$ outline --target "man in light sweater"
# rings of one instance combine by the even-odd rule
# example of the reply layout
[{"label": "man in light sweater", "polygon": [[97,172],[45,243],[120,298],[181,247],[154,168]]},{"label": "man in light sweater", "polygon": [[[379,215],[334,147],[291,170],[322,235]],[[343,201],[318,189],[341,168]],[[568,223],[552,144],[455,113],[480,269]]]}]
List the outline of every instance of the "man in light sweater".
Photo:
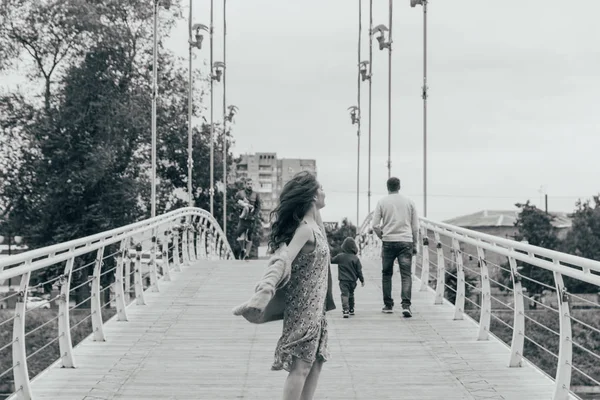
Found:
[{"label": "man in light sweater", "polygon": [[384,306],[381,312],[388,313],[393,313],[394,302],[392,295],[392,281],[394,261],[398,259],[401,278],[401,292],[403,317],[411,317],[411,296],[412,286],[411,267],[412,257],[417,251],[418,230],[419,224],[415,205],[413,201],[399,192],[400,188],[400,180],[395,177],[390,177],[387,182],[388,195],[378,202],[374,211],[372,222],[373,229],[382,242],[382,286]]}]

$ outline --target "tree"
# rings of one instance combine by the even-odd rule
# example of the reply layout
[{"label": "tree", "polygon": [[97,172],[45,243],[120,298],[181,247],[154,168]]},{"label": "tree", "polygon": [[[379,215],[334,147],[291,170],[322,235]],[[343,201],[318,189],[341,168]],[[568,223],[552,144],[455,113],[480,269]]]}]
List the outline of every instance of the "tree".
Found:
[{"label": "tree", "polygon": [[[149,199],[149,179],[145,166],[149,164],[149,144],[151,87],[148,83],[151,72],[146,68],[140,68],[150,53],[148,29],[142,29],[151,15],[146,6],[139,13],[134,6],[135,1],[125,3],[111,1],[97,5],[103,16],[104,26],[93,45],[87,48],[80,62],[66,66],[51,107],[46,103],[41,111],[17,95],[5,96],[0,100],[0,111],[3,115],[0,138],[4,141],[29,144],[20,154],[17,145],[6,151],[13,165],[0,171],[4,179],[0,187],[4,215],[10,213],[10,223],[20,227],[30,248],[35,248],[86,236],[133,222],[145,216]],[[185,79],[181,73],[174,91],[168,93],[174,100],[185,97]],[[58,265],[55,270],[47,269],[42,276],[33,277],[33,281],[53,278],[63,267]],[[74,282],[87,280],[91,266],[74,275]],[[163,55],[165,67],[173,69],[176,59],[167,53]],[[75,261],[85,266],[90,260],[84,257]],[[50,3],[74,5],[77,1],[63,2]],[[58,24],[68,33],[70,27]],[[113,29],[109,29],[110,21],[114,21]],[[174,103],[166,99],[165,104]]]},{"label": "tree", "polygon": [[0,9],[0,48],[6,48],[4,61],[0,67],[8,67],[16,61],[22,60],[22,54],[27,54],[32,62],[31,78],[41,77],[44,81],[44,111],[50,115],[51,102],[53,98],[51,88],[56,72],[63,61],[81,52],[84,43],[91,33],[97,30],[99,22],[91,4],[84,0],[58,0],[48,1],[4,0]]},{"label": "tree", "polygon": [[[573,220],[571,229],[564,240],[559,247],[561,251],[578,256],[598,261],[600,261],[600,195],[594,196],[592,201],[582,202],[580,199],[576,204],[576,209],[572,216]],[[576,293],[591,293],[598,292],[598,288],[594,285],[587,284],[578,280],[565,277],[565,284],[569,291]]]},{"label": "tree", "polygon": [[[541,247],[552,250],[555,250],[559,242],[556,231],[552,223],[554,217],[546,213],[530,203],[529,200],[525,203],[517,203],[516,206],[521,210],[515,223],[518,230],[514,239],[517,241],[526,241],[531,245]],[[542,284],[554,286],[554,280],[552,272],[536,266],[518,261],[519,274],[523,276],[522,285],[532,295],[540,293],[547,288]],[[502,265],[501,275],[500,279],[504,285],[512,288],[512,281],[511,274],[505,270],[510,270],[510,264],[507,262]],[[541,283],[541,284],[534,282],[534,280]]]},{"label": "tree", "polygon": [[554,217],[537,208],[528,201],[525,204],[517,203],[516,206],[521,210],[515,223],[518,231],[515,237],[516,241],[526,240],[529,244],[550,249],[555,249],[557,245],[558,241],[556,230],[552,224]]},{"label": "tree", "polygon": [[344,218],[341,224],[337,229],[330,231],[327,235],[328,241],[330,248],[331,257],[333,257],[341,252],[341,246],[344,240],[348,237],[354,239],[356,236],[357,228],[350,222],[349,222],[348,218]]}]

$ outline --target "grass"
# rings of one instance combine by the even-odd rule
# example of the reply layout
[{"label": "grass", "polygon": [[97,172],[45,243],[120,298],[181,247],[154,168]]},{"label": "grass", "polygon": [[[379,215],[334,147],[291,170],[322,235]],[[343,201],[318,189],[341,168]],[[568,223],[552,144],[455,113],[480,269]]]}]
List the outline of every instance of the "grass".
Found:
[{"label": "grass", "polygon": [[[56,361],[59,357],[58,328],[58,309],[39,309],[26,312],[26,325],[25,329],[26,339],[26,352],[28,356],[27,364],[30,378],[34,377]],[[71,334],[73,347],[93,332],[89,309],[75,309],[70,311]],[[12,354],[12,345],[0,351],[0,374],[13,367]],[[13,322],[10,321],[0,327],[0,348],[12,342],[13,328]],[[8,394],[13,392],[13,373],[9,372],[0,378],[0,393]],[[0,323],[9,320],[14,317],[14,310],[0,310]],[[102,310],[103,322],[115,315],[115,310],[108,308]],[[4,397],[0,394],[0,398]]]}]

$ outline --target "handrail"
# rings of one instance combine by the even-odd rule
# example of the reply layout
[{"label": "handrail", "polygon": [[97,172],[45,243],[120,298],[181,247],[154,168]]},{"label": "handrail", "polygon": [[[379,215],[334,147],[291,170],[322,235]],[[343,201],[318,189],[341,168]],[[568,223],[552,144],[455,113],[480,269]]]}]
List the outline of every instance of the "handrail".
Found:
[{"label": "handrail", "polygon": [[[0,280],[20,277],[17,292],[0,298],[0,302],[10,301],[15,303],[13,316],[0,322],[0,329],[12,329],[12,342],[0,344],[0,360],[10,360],[8,352],[12,348],[12,364],[0,372],[0,379],[12,372],[17,399],[33,399],[29,376],[29,359],[53,345],[63,367],[72,369],[76,366],[71,331],[88,319],[91,324],[91,333],[94,341],[106,341],[103,326],[107,307],[114,305],[118,321],[127,321],[126,307],[132,299],[139,305],[145,305],[144,290],[159,291],[159,282],[170,281],[172,272],[180,271],[181,266],[200,259],[233,259],[233,253],[225,234],[211,214],[200,208],[184,207],[159,216],[93,235],[7,257],[0,261]],[[46,281],[35,286],[57,285],[59,294],[49,300],[39,301],[29,300],[30,280],[34,273],[53,267],[42,279]],[[38,308],[51,308],[51,302],[58,303],[58,315],[27,331],[26,316]],[[43,329],[51,329],[53,321],[58,327],[57,336],[31,354],[27,354],[26,341]],[[70,300],[70,294],[85,287],[89,287],[88,297],[73,306]],[[71,319],[82,315],[70,313],[85,304],[90,313],[71,327]],[[150,257],[142,263],[142,252],[146,243],[149,247]],[[74,283],[77,273],[85,269],[87,275],[80,282]]]},{"label": "handrail", "polygon": [[[128,239],[151,228],[156,228],[168,222],[176,219],[193,215],[213,219],[213,226],[219,236],[226,238],[221,228],[208,211],[198,208],[184,207],[159,216],[89,236],[29,251],[0,259],[0,281],[21,275],[25,272],[33,272],[69,258],[72,251],[77,256],[100,248],[106,245],[116,243],[124,239]],[[32,263],[25,267],[5,268],[11,266],[28,262]],[[52,259],[34,260],[52,255]]]},{"label": "handrail", "polygon": [[503,246],[531,253],[531,252],[544,257],[560,260],[562,262],[581,266],[583,268],[592,270],[600,273],[600,262],[582,257],[568,254],[553,250],[508,239],[455,226],[440,222],[433,221],[427,218],[420,218],[421,224],[426,224],[477,239],[488,241],[497,245]]},{"label": "handrail", "polygon": [[[600,308],[600,304],[569,291],[563,280],[565,276],[597,286],[600,294],[600,262],[462,228],[420,217],[420,234],[418,254],[413,260],[413,271],[421,283],[416,290],[434,291],[434,304],[450,304],[455,308],[454,319],[462,319],[465,315],[470,318],[477,310],[479,331],[473,340],[487,340],[493,334],[490,323],[492,316],[499,325],[510,328],[512,332],[509,348],[508,367],[520,367],[524,358],[525,342],[557,358],[553,400],[565,400],[578,397],[571,391],[571,375],[576,372],[584,380],[600,386],[599,379],[583,370],[600,363],[600,348],[587,349],[578,341],[591,331],[600,335],[600,327],[593,326],[571,311],[574,299],[583,300],[592,307]],[[372,213],[366,217],[357,234],[362,256],[369,258],[379,258],[382,242],[371,230]],[[529,296],[525,290],[528,282],[542,284],[556,294],[557,310]],[[537,320],[526,311],[526,304],[538,304],[556,313],[558,318],[558,328],[550,328]],[[519,261],[553,273],[553,282],[539,282],[523,274]],[[510,275],[511,287],[498,283],[488,266],[494,266]],[[540,333],[558,336],[558,354],[546,348],[551,341],[538,339],[532,336]],[[512,305],[507,304],[493,295],[491,283],[512,294]],[[493,305],[501,304],[505,310],[512,310],[512,325],[504,321],[501,314],[495,315]],[[580,368],[573,364],[573,351],[579,351],[578,359],[584,367]],[[479,281],[475,284],[466,282],[465,276],[475,274]],[[467,289],[477,293],[479,302],[473,300],[466,293]],[[577,323],[585,333],[573,331],[571,323]],[[588,357],[586,363],[580,361],[582,356]],[[451,302],[448,298],[448,292],[453,297]],[[535,332],[539,327],[545,330]],[[449,265],[454,273],[448,271]]]}]

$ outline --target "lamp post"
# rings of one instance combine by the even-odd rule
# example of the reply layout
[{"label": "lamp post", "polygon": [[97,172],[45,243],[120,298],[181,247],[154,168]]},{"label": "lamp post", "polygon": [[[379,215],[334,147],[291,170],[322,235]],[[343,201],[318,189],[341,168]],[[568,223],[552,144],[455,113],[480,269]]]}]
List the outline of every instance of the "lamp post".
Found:
[{"label": "lamp post", "polygon": [[223,104],[224,111],[223,134],[223,155],[224,159],[223,166],[224,181],[223,202],[223,231],[227,233],[226,229],[227,225],[226,200],[227,198],[227,168],[226,164],[227,148],[227,134],[229,130],[228,126],[233,120],[234,115],[236,114],[238,109],[235,105],[231,105],[227,107]]},{"label": "lamp post", "polygon": [[[212,63],[210,96],[211,98],[211,114],[210,118],[211,130],[210,157],[210,187],[209,191],[210,195],[210,212],[214,217],[214,139],[214,115],[213,108],[214,100],[213,102],[214,94],[214,81],[220,82],[224,74],[225,68],[225,63],[218,61]],[[211,41],[211,48],[212,46],[212,39]],[[212,54],[212,48],[211,50],[211,56]]]},{"label": "lamp post", "polygon": [[196,24],[192,25],[192,0],[190,0],[189,15],[189,78],[188,101],[188,184],[189,206],[193,208],[194,202],[193,198],[192,183],[193,157],[193,135],[192,126],[193,104],[193,85],[192,62],[192,48],[196,46],[197,50],[202,48],[203,36],[201,32],[204,31],[208,32],[209,28],[205,25],[201,24]]},{"label": "lamp post", "polygon": [[427,75],[427,8],[428,0],[411,0],[411,7],[415,7],[417,5],[423,5],[423,84],[422,88],[423,110],[423,182],[424,204],[424,216],[427,217],[427,100],[428,96]]},{"label": "lamp post", "polygon": [[[226,92],[226,72],[224,69],[223,74],[223,102],[222,106],[223,110],[223,172],[223,181],[224,185],[223,196],[223,224],[222,228],[227,236],[227,131],[226,127],[227,121]],[[223,0],[223,63],[226,64],[226,37],[227,33],[226,24],[226,19],[227,15],[226,10],[226,5],[227,1]]]},{"label": "lamp post", "polygon": [[[359,63],[359,82],[358,99],[360,105],[360,81],[364,82],[365,80],[369,80],[369,100],[368,111],[369,115],[368,132],[369,130],[368,145],[368,211],[367,215],[371,214],[370,213],[371,185],[371,79],[370,62],[364,60]],[[360,150],[360,117],[358,123],[359,139],[358,137],[359,145],[359,152]],[[358,218],[357,216],[357,221],[361,221]],[[359,112],[361,110],[359,105]],[[358,188],[358,182],[357,185]]]},{"label": "lamp post", "polygon": [[[381,24],[374,28],[374,32],[380,35],[376,37],[379,43],[379,49],[381,50],[388,49],[388,121],[388,158],[387,162],[388,178],[391,178],[391,95],[392,89],[391,82],[392,72],[391,74],[392,56],[392,50],[391,29],[388,29],[385,25]],[[392,16],[392,0],[389,1],[390,26],[391,28]],[[386,32],[388,32],[388,39],[386,42]]]},{"label": "lamp post", "polygon": [[[229,112],[224,115],[223,130],[223,146],[224,160],[227,155],[227,134],[229,130],[228,126],[232,121],[234,116],[237,112],[237,108],[234,104],[227,107],[223,106]],[[223,203],[223,230],[226,235],[227,219],[226,207],[227,193],[227,166],[225,161],[224,161],[223,168],[224,180]]]},{"label": "lamp post", "polygon": [[[373,61],[373,0],[369,0],[369,59],[368,63],[371,72],[368,77],[369,81],[368,102],[368,120],[369,118],[368,127],[368,216],[371,211],[371,148],[372,126],[372,75],[373,67],[372,69]],[[363,80],[365,79],[363,74]]]},{"label": "lamp post", "polygon": [[[356,124],[357,126],[357,211],[356,209],[357,227],[359,223],[359,197],[360,193],[359,188],[360,181],[359,177],[360,169],[360,108],[357,106],[352,106],[348,108],[350,112],[351,121],[353,125]],[[359,88],[360,91],[360,85]]]},{"label": "lamp post", "polygon": [[357,212],[356,221],[357,227],[360,222],[359,216],[360,214],[360,157],[361,123],[360,119],[362,107],[361,106],[361,80],[364,81],[364,75],[363,68],[366,72],[366,67],[361,60],[361,50],[362,28],[362,0],[358,0],[358,33],[357,54],[358,64],[357,87],[357,110],[359,118],[357,120]]},{"label": "lamp post", "polygon": [[214,2],[211,0],[210,3],[210,61],[211,68],[210,91],[210,186],[209,190],[210,200],[210,214],[214,216],[214,120],[213,122],[214,114],[214,103],[213,84],[214,78],[212,70],[214,67],[213,63],[214,31]]},{"label": "lamp post", "polygon": [[153,0],[153,62],[152,71],[153,75],[152,84],[152,105],[151,128],[151,217],[156,217],[156,154],[157,140],[156,123],[158,87],[157,80],[157,68],[158,46],[158,11],[159,3],[162,1],[163,7],[168,10],[172,4],[170,0]]}]

